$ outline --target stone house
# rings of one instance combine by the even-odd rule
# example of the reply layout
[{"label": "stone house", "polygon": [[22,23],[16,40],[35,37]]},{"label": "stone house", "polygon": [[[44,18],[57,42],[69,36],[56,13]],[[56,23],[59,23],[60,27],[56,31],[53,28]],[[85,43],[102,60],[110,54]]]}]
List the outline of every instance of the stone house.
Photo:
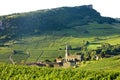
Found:
[{"label": "stone house", "polygon": [[55,61],[56,59],[56,63],[60,63],[64,61],[63,60],[62,58],[56,58]]}]

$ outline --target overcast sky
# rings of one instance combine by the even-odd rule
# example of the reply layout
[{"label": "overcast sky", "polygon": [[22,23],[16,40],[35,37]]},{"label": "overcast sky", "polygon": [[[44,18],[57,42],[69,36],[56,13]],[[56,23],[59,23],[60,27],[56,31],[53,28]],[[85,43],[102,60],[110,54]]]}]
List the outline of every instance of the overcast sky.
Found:
[{"label": "overcast sky", "polygon": [[120,5],[120,0],[0,0],[0,15],[4,15],[14,13],[25,12],[37,10],[51,8],[53,8],[65,6],[78,6],[90,4],[93,4],[93,8],[97,10],[97,11],[101,13],[102,16],[114,17],[115,18],[120,18],[120,9],[119,11]]}]

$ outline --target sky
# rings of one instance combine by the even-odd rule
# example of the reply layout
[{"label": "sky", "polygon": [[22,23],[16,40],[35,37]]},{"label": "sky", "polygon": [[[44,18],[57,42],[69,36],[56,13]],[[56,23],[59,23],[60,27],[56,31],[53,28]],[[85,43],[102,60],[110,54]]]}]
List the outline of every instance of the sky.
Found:
[{"label": "sky", "polygon": [[95,9],[99,12],[100,12],[102,16],[117,18],[120,18],[120,12],[119,7],[120,9],[120,3],[119,5],[120,0],[0,0],[0,15],[5,15],[15,13],[26,12],[38,10],[45,9],[49,9],[59,7],[68,6],[72,7],[70,6],[78,6],[92,4],[94,9]]}]

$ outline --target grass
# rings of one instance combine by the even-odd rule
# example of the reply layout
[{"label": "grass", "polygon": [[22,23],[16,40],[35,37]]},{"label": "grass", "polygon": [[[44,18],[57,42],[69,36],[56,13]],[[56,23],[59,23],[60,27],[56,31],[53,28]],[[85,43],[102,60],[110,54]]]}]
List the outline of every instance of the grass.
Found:
[{"label": "grass", "polygon": [[[58,31],[53,31],[43,35],[39,36],[34,36],[24,37],[23,35],[22,40],[20,37],[19,39],[15,41],[15,43],[10,45],[10,47],[0,47],[0,53],[1,55],[4,54],[6,55],[6,53],[9,54],[13,51],[11,50],[22,51],[24,52],[24,55],[19,55],[19,56],[24,57],[27,51],[29,51],[31,56],[27,59],[28,62],[33,61],[33,62],[37,60],[35,59],[40,55],[41,51],[44,51],[43,55],[39,59],[39,61],[44,59],[48,59],[54,60],[55,57],[62,56],[64,57],[64,53],[65,45],[68,44],[69,44],[74,48],[82,46],[84,41],[89,41],[91,43],[109,43],[113,45],[118,44],[120,43],[120,38],[119,34],[120,32],[118,28],[119,28],[119,24],[116,24],[112,25],[104,23],[105,24],[91,23],[90,24],[81,26],[76,26],[70,29],[66,29]],[[90,49],[95,49],[101,45],[99,44],[89,44],[87,48]],[[71,55],[72,54],[79,52],[80,51],[71,51]],[[14,56],[15,61],[18,58]],[[62,49],[60,52],[59,49]],[[18,57],[19,60],[20,57]],[[2,60],[0,60],[0,61],[4,61]],[[87,31],[89,32],[84,32]],[[21,58],[20,60],[22,60]],[[24,60],[26,60],[25,58]]]},{"label": "grass", "polygon": [[12,50],[10,48],[6,47],[0,47],[0,54],[12,53],[11,52]]},{"label": "grass", "polygon": [[[13,52],[10,50],[23,51],[24,55],[17,55],[13,57],[15,61],[20,62],[25,61],[23,60],[27,60],[28,63],[29,62],[35,62],[38,56],[40,55],[41,51],[44,51],[42,56],[39,58],[39,62],[40,61],[47,59],[51,59],[49,60],[54,61],[55,58],[59,56],[65,57],[64,56],[65,51],[64,53],[64,51],[66,43],[70,44],[72,47],[73,48],[78,47],[83,45],[83,41],[89,41],[91,44],[89,44],[87,48],[90,49],[95,49],[101,45],[99,43],[106,43],[115,44],[113,45],[120,43],[120,39],[119,35],[107,36],[102,36],[98,37],[100,39],[95,39],[96,37],[72,37],[74,36],[67,37],[63,36],[65,37],[55,36],[51,36],[45,35],[47,36],[36,36],[30,37],[26,38],[28,37],[19,40],[19,43],[14,44],[9,47],[5,47],[1,48],[0,53],[6,54],[4,53],[9,53]],[[25,55],[29,50],[30,55],[31,56],[26,58],[28,59],[26,59]],[[79,51],[72,51],[69,53],[73,54],[78,52],[79,54]],[[93,43],[97,43],[99,44],[92,44]],[[24,58],[22,58],[18,57],[20,56]],[[61,49],[63,50],[58,50]],[[1,61],[3,61],[2,59]]]},{"label": "grass", "polygon": [[[74,28],[73,29],[53,32],[54,34],[51,35],[47,34],[40,36],[35,36],[25,37],[21,37],[23,38],[15,41],[18,42],[11,45],[9,46],[11,47],[0,47],[0,62],[9,63],[10,63],[9,59],[8,58],[9,56],[12,52],[12,50],[21,51],[23,51],[17,54],[13,55],[13,60],[17,63],[22,63],[26,62],[28,63],[30,62],[43,61],[47,59],[54,61],[55,58],[59,56],[60,56],[64,57],[65,51],[64,51],[66,43],[70,44],[72,47],[73,48],[79,47],[79,46],[83,45],[83,41],[88,41],[91,43],[86,47],[89,49],[95,49],[100,46],[101,43],[109,43],[113,45],[119,44],[120,42],[120,35],[117,33],[120,33],[119,29],[113,29],[113,25],[105,24],[101,24],[93,23],[95,24],[91,24],[82,26],[78,26]],[[64,80],[68,80],[68,78],[72,78],[71,80],[80,80],[78,79],[85,80],[112,80],[117,79],[115,80],[120,80],[120,71],[119,73],[120,67],[120,55],[109,58],[104,58],[100,60],[96,61],[88,61],[80,63],[80,67],[79,67],[75,69],[64,69],[54,68],[56,69],[50,68],[43,68],[34,66],[27,66],[11,65],[9,66],[0,64],[0,68],[2,76],[0,76],[2,79],[6,79],[6,76],[10,79],[20,79],[18,78],[25,79],[46,79]],[[79,50],[71,50],[70,53],[72,54],[79,53]],[[88,29],[88,33],[84,33],[84,30]],[[9,73],[8,77],[6,74],[7,71]],[[29,52],[30,54],[30,56],[26,53]],[[120,25],[116,24],[118,25],[114,25],[115,27]],[[98,43],[96,44],[93,43]]]},{"label": "grass", "polygon": [[22,52],[18,52],[20,53],[15,54],[12,56],[13,60],[16,64],[25,63],[28,58],[29,55]]},{"label": "grass", "polygon": [[[108,24],[100,24],[94,23],[90,23],[90,24],[87,29],[89,30],[91,35],[98,36],[96,35],[103,36],[103,35],[106,36],[115,34],[119,34],[120,33],[119,29],[114,28],[113,25],[112,25]],[[118,24],[115,24],[114,26],[118,26]]]},{"label": "grass", "polygon": [[87,49],[91,50],[95,50],[102,45],[98,44],[89,44],[87,47]]},{"label": "grass", "polygon": [[82,65],[81,65],[80,69],[82,70],[86,70],[99,71],[97,70],[101,71],[105,71],[103,70],[110,71],[114,71],[112,70],[116,71],[120,69],[120,55],[116,56],[115,56],[111,58],[105,58],[101,60],[95,61],[89,61]]},{"label": "grass", "polygon": [[9,58],[9,57],[12,52],[10,48],[6,47],[0,47],[0,62],[10,63]]},{"label": "grass", "polygon": [[9,58],[10,54],[8,53],[4,53],[6,54],[0,54],[0,62],[8,63],[12,63],[9,61]]},{"label": "grass", "polygon": [[105,42],[113,45],[120,44],[120,37],[119,36],[115,38],[111,38],[103,41],[99,41],[102,43],[106,43]]}]

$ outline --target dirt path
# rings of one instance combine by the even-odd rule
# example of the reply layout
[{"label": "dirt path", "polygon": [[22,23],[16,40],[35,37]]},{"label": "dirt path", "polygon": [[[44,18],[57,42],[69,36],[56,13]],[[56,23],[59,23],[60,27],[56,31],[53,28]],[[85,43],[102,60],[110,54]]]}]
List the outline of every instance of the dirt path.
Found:
[{"label": "dirt path", "polygon": [[9,57],[10,62],[13,64],[15,64],[15,63],[12,58],[13,54],[13,52]]},{"label": "dirt path", "polygon": [[39,58],[43,55],[44,51],[41,51],[40,55],[37,57],[36,62],[38,62]]}]

